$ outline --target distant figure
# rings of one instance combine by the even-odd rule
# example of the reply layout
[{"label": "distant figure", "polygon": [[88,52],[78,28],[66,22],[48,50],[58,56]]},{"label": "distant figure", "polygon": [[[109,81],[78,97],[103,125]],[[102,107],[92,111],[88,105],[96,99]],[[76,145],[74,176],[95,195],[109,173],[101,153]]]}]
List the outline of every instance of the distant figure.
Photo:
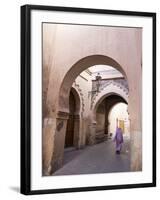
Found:
[{"label": "distant figure", "polygon": [[122,129],[117,127],[116,130],[115,136],[113,140],[115,143],[116,141],[116,153],[119,154],[120,154],[121,148],[122,148],[123,138]]}]

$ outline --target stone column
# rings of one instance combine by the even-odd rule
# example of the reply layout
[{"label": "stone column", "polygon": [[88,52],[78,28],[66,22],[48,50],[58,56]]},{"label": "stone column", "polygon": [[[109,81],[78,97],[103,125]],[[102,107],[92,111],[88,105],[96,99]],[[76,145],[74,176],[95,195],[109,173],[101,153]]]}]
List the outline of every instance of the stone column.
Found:
[{"label": "stone column", "polygon": [[142,82],[141,77],[141,71],[138,72],[136,76],[137,82],[133,81],[133,84],[130,84],[129,102],[128,106],[129,104],[130,123],[131,133],[130,132],[131,146],[131,171],[141,171],[143,166],[142,165],[142,144],[143,146],[142,139],[142,90],[141,86]]},{"label": "stone column", "polygon": [[89,125],[89,119],[87,118],[82,118],[81,116],[80,121],[80,123],[79,128],[80,126],[79,133],[79,138],[78,147],[79,149],[83,149],[88,143],[88,138],[89,130],[88,132],[89,127],[88,129]]},{"label": "stone column", "polygon": [[69,115],[68,113],[64,112],[58,112],[56,120],[56,127],[54,139],[53,152],[52,156],[51,169],[51,174],[53,173],[63,165],[63,158],[64,152],[65,138],[66,132],[67,122]]},{"label": "stone column", "polygon": [[43,121],[43,125],[42,138],[42,160],[43,176],[46,176],[50,174],[50,169],[51,169],[50,165],[52,157],[53,150],[54,138],[55,129],[56,123],[56,119],[50,117],[50,118],[45,117]]},{"label": "stone column", "polygon": [[88,144],[91,145],[95,144],[95,140],[96,130],[96,121],[93,121],[89,126],[89,133]]},{"label": "stone column", "polygon": [[139,131],[132,131],[131,138],[131,171],[141,171],[143,166],[142,165],[142,133]]},{"label": "stone column", "polygon": [[75,146],[78,150],[79,146],[79,144],[80,134],[79,136],[80,132],[80,116],[78,115],[74,115],[74,142],[73,140],[74,148]]},{"label": "stone column", "polygon": [[139,106],[138,105],[136,110],[135,106],[137,106],[131,103],[129,107],[130,109],[130,140],[131,146],[130,144],[131,154],[131,171],[141,171],[143,166],[142,165],[142,145],[143,145],[142,141],[142,137],[141,120],[141,109],[138,109]]},{"label": "stone column", "polygon": [[109,112],[109,108],[107,100],[105,100],[105,119],[104,130],[104,134],[108,135],[108,127],[109,123],[108,118]]}]

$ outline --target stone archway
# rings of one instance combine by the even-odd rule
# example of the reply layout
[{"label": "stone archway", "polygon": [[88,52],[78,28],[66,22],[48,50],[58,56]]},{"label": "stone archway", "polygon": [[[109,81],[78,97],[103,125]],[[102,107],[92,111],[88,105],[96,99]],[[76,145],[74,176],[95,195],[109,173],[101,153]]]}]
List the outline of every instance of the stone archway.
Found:
[{"label": "stone archway", "polygon": [[[56,128],[54,140],[54,149],[53,151],[51,169],[52,167],[51,173],[52,173],[56,170],[62,166],[63,160],[63,150],[65,135],[69,113],[69,96],[70,90],[73,84],[73,83],[77,77],[81,72],[94,65],[98,65],[100,64],[105,65],[109,65],[117,69],[125,78],[127,81],[127,76],[122,66],[112,58],[104,55],[92,55],[84,58],[83,58],[74,64],[66,74],[63,80],[60,88],[57,107]],[[91,134],[89,144],[93,144],[92,141],[92,129],[95,129],[91,126],[93,125],[88,124],[89,128]]]},{"label": "stone archway", "polygon": [[[124,102],[128,104],[128,89],[127,91],[124,87],[116,85],[112,83],[108,85],[104,88],[103,89],[100,93],[99,92],[93,100],[92,105],[90,116],[91,116],[90,129],[90,136],[89,134],[90,140],[90,144],[94,144],[96,139],[95,140],[96,132],[97,123],[96,118],[96,112],[99,105],[106,99],[110,99],[112,100],[108,102],[110,103],[105,103],[106,115],[108,116],[105,116],[105,132],[107,135],[108,131],[108,117],[109,111],[113,105],[114,106],[116,103],[120,102]],[[111,99],[113,98],[111,97],[117,97],[115,98]]]},{"label": "stone archway", "polygon": [[93,111],[93,115],[94,113],[97,108],[97,107],[103,100],[104,99],[108,96],[112,94],[115,94],[121,97],[128,103],[129,101],[129,90],[125,87],[122,85],[121,84],[117,85],[112,82],[109,84],[100,91],[92,100],[91,105],[91,110]]},{"label": "stone archway", "polygon": [[95,143],[97,143],[102,142],[108,139],[110,135],[109,134],[108,130],[109,130],[110,123],[109,118],[109,114],[111,110],[115,105],[119,103],[123,103],[127,104],[126,100],[120,96],[121,95],[110,93],[112,94],[105,95],[105,98],[97,103],[98,104],[95,109],[95,125],[96,123],[95,130],[95,139],[94,137]]},{"label": "stone archway", "polygon": [[104,55],[92,55],[83,58],[74,64],[66,74],[62,82],[59,93],[58,104],[58,111],[67,112],[68,112],[68,108],[69,94],[70,88],[71,88],[73,83],[76,78],[81,72],[94,65],[108,65],[113,67],[119,71],[125,78],[127,81],[127,77],[126,73],[121,65],[112,58]]},{"label": "stone archway", "polygon": [[[97,93],[92,100],[91,104],[90,123],[89,127],[90,129],[90,133],[88,137],[90,138],[90,144],[94,144],[96,132],[96,123],[97,125],[96,118],[96,111],[101,102],[106,98],[108,98],[110,96],[115,95],[119,97],[119,98],[124,100],[124,103],[125,101],[128,105],[129,99],[129,94],[128,96],[129,91],[127,86],[127,88],[125,87],[121,84],[114,84],[112,80],[110,83],[110,84],[105,85],[105,87],[103,87],[99,93]],[[106,122],[106,127],[107,125],[107,120]],[[116,104],[116,101],[115,102]]]}]

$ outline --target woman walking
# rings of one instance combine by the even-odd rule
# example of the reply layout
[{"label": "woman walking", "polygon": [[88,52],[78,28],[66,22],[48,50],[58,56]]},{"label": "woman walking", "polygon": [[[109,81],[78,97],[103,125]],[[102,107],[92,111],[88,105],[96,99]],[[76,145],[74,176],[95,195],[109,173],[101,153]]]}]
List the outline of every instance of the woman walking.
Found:
[{"label": "woman walking", "polygon": [[120,154],[122,147],[123,140],[123,136],[122,129],[117,126],[115,136],[113,140],[115,143],[116,141],[116,153],[119,154]]}]

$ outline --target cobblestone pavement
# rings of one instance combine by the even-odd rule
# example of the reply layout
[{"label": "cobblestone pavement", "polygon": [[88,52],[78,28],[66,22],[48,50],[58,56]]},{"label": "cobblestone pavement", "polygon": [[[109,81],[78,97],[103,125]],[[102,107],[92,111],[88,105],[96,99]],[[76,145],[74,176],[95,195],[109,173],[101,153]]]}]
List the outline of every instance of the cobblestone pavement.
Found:
[{"label": "cobblestone pavement", "polygon": [[63,167],[56,171],[53,175],[64,175],[83,174],[90,174],[101,173],[122,172],[126,172],[130,171],[130,159],[129,140],[124,138],[124,142],[122,150],[120,155],[115,154],[115,144],[111,139],[101,143],[92,146],[88,146],[83,149],[79,150],[76,150],[72,148],[66,149],[64,155],[64,163]]}]

